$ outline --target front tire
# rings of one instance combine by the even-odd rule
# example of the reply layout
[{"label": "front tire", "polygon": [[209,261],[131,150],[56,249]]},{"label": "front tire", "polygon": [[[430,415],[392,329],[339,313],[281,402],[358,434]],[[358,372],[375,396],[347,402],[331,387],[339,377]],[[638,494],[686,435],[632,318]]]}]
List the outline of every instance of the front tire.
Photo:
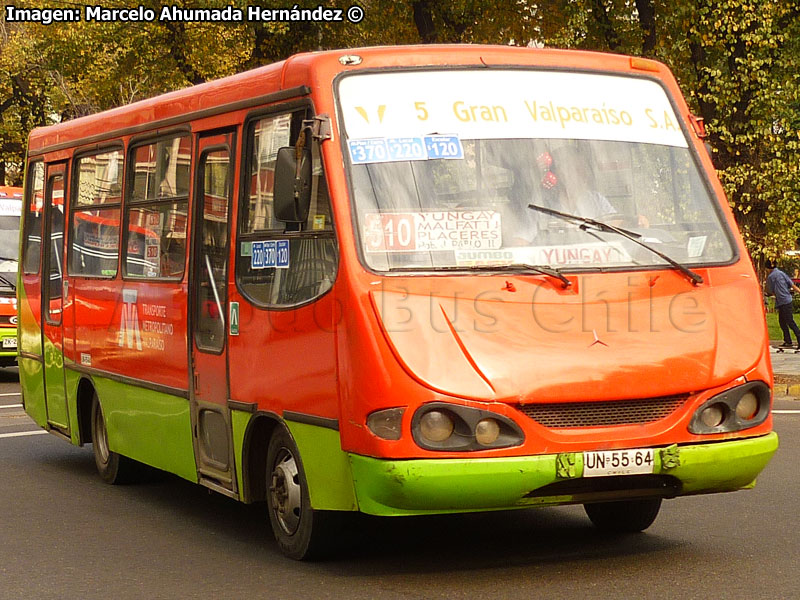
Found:
[{"label": "front tire", "polygon": [[662,501],[661,497],[652,499],[631,500],[585,504],[584,508],[588,516],[594,525],[602,531],[620,533],[632,533],[644,531],[654,522],[659,512]]},{"label": "front tire", "polygon": [[93,398],[91,418],[92,430],[92,444],[95,461],[98,472],[103,481],[110,484],[117,484],[128,483],[133,479],[135,466],[134,461],[115,452],[110,451],[109,446],[105,419],[96,392]]},{"label": "front tire", "polygon": [[270,441],[267,454],[267,501],[269,517],[274,535],[282,552],[288,557],[298,560],[321,558],[328,550],[332,537],[329,530],[333,515],[325,511],[316,511],[311,508],[308,487],[303,467],[297,447],[288,431],[282,426],[275,430]]}]

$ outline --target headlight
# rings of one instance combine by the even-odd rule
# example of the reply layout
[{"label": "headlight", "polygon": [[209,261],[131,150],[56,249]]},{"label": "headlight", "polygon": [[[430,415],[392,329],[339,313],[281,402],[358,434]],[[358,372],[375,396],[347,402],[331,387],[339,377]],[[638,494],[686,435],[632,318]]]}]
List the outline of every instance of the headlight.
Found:
[{"label": "headlight", "polygon": [[511,419],[496,413],[475,408],[441,402],[433,402],[422,406],[416,412],[412,420],[412,434],[417,445],[428,450],[455,451],[473,451],[521,445],[524,441],[524,435],[520,427]]},{"label": "headlight", "polygon": [[747,392],[738,400],[736,407],[736,414],[739,419],[746,421],[752,420],[758,412],[759,404],[758,397],[752,392]]},{"label": "headlight", "polygon": [[427,441],[435,443],[439,443],[445,441],[453,434],[454,428],[454,424],[453,420],[446,412],[434,410],[425,413],[420,420],[420,425],[419,430],[422,437]]},{"label": "headlight", "polygon": [[711,428],[717,427],[723,423],[726,415],[726,405],[719,403],[714,403],[704,408],[700,413],[700,420],[706,427]]},{"label": "headlight", "polygon": [[475,433],[476,441],[483,446],[491,446],[498,438],[500,434],[500,427],[497,421],[491,418],[481,420],[477,423]]},{"label": "headlight", "polygon": [[713,397],[701,405],[694,414],[689,425],[689,432],[696,434],[706,434],[738,431],[756,426],[764,422],[768,418],[771,401],[771,393],[769,388],[764,382],[754,381],[735,387]]}]

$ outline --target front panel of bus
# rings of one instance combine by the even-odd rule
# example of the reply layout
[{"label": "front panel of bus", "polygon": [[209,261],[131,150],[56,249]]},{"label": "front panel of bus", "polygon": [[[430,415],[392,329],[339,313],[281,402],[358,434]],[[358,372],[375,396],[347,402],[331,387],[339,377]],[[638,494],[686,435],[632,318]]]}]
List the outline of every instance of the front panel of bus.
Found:
[{"label": "front panel of bus", "polygon": [[[476,485],[488,497],[482,508],[580,498],[580,485],[549,487],[575,478],[641,475],[637,482],[663,496],[733,489],[749,484],[777,447],[769,413],[771,380],[758,284],[712,171],[708,171],[682,101],[654,74],[543,69],[458,67],[352,72],[335,80],[342,151],[347,168],[354,243],[362,275],[351,277],[351,302],[361,310],[344,314],[339,339],[343,407],[342,446],[355,454],[355,479],[369,483],[359,489],[359,502],[377,513],[472,506],[462,487]],[[519,479],[478,459],[507,459],[525,475]],[[691,476],[678,470],[692,460],[705,465]],[[485,487],[476,483],[484,468],[498,479]],[[405,484],[394,486],[384,480],[401,469]],[[743,454],[754,458],[740,469],[734,465]],[[723,439],[745,444],[725,447]],[[723,476],[711,475],[716,462]],[[499,493],[505,475],[509,489]]]}]

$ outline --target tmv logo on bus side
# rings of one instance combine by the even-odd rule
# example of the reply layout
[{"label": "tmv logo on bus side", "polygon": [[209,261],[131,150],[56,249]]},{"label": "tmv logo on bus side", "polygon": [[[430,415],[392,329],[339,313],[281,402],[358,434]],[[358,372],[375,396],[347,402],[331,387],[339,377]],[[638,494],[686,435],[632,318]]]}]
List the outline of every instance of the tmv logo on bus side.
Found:
[{"label": "tmv logo on bus side", "polygon": [[142,346],[139,323],[137,303],[137,290],[122,290],[123,303],[121,310],[120,327],[118,335],[118,343],[120,347],[126,346],[132,348],[142,351]]}]

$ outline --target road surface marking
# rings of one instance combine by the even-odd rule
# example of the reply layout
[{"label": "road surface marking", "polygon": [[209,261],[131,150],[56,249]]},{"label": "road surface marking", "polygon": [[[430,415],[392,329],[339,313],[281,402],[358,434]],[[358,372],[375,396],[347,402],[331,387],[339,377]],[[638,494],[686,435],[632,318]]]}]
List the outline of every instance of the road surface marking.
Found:
[{"label": "road surface marking", "polygon": [[0,434],[0,438],[6,438],[27,436],[45,434],[49,433],[44,430],[35,430],[33,431],[29,431],[10,433]]},{"label": "road surface marking", "polygon": [[800,414],[800,409],[789,409],[787,410],[772,410],[773,415],[774,414]]},{"label": "road surface marking", "polygon": [[11,396],[21,396],[21,392],[19,393],[0,393],[0,397]]},{"label": "road surface marking", "polygon": [[12,404],[8,405],[0,405],[0,408],[21,408],[24,406],[21,404]]}]

